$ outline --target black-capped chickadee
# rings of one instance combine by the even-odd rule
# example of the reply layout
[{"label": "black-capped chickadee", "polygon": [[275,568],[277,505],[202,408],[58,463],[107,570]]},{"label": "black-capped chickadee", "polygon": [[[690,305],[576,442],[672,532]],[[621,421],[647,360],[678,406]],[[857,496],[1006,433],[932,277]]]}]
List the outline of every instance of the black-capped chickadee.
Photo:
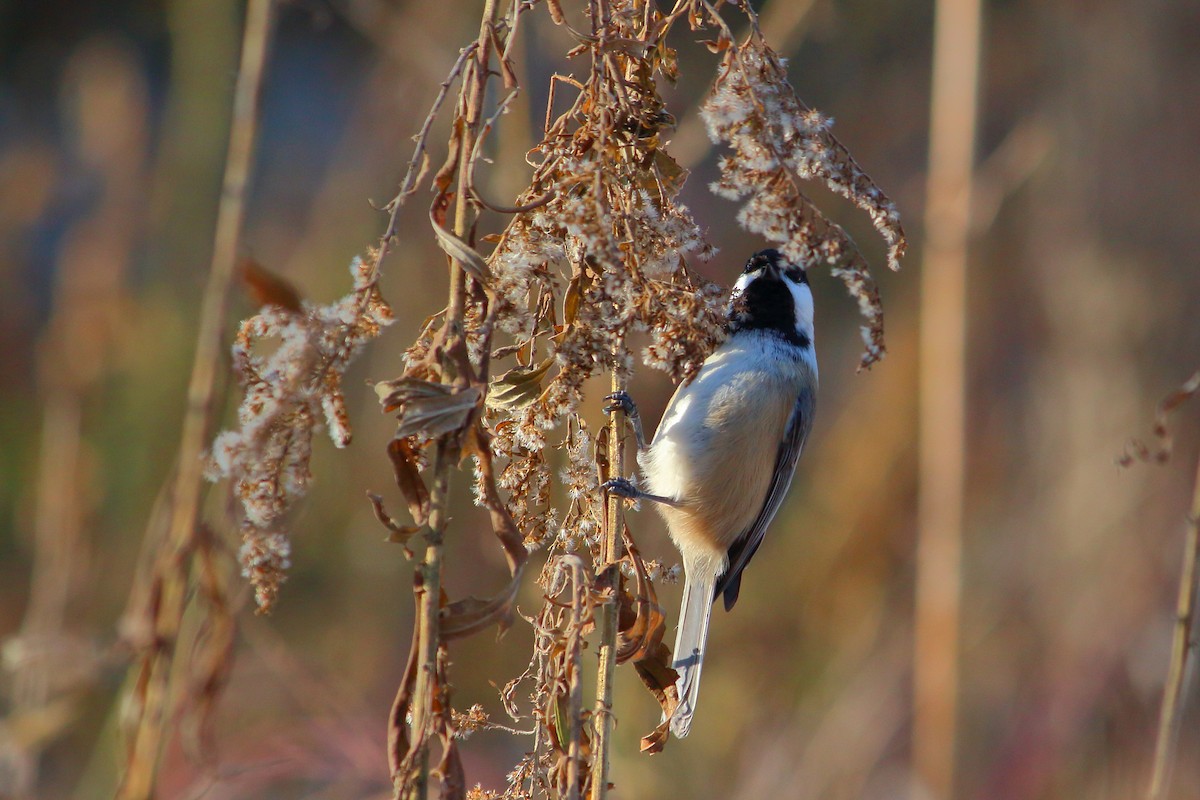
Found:
[{"label": "black-capped chickadee", "polygon": [[804,269],[787,261],[777,250],[766,249],[751,256],[730,295],[727,340],[708,357],[694,379],[679,386],[666,409],[651,444],[646,447],[635,405],[626,393],[612,394],[607,411],[625,410],[638,436],[640,462],[647,489],[641,490],[623,478],[604,485],[611,493],[655,502],[682,557],[686,578],[674,655],[680,701],[670,726],[677,737],[687,736],[695,710],[711,610],[717,597],[723,595],[726,611],[737,601],[743,571],[757,550],[788,489],[812,423],[818,384],[818,368],[814,349],[813,298]]}]

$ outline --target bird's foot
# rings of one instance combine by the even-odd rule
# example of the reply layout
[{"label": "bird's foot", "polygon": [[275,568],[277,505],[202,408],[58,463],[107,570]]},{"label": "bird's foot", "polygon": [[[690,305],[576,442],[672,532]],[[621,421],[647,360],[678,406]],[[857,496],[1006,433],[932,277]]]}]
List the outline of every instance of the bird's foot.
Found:
[{"label": "bird's foot", "polygon": [[628,421],[632,426],[636,439],[639,452],[644,451],[647,446],[638,409],[631,396],[624,389],[605,396],[608,402],[604,408],[605,414],[611,414],[620,411],[624,413]]},{"label": "bird's foot", "polygon": [[632,481],[626,478],[614,478],[602,484],[601,488],[605,493],[633,500],[641,499],[644,494]]},{"label": "bird's foot", "polygon": [[616,411],[621,411],[631,418],[639,416],[637,407],[631,396],[625,390],[621,390],[608,395],[604,398],[608,403],[604,408],[605,414],[610,414]]}]

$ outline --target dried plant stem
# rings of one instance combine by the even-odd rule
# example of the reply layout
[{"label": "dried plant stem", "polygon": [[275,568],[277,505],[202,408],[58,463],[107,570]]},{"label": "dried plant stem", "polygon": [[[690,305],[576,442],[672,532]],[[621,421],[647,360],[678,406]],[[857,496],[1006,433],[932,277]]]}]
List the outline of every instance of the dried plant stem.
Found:
[{"label": "dried plant stem", "polygon": [[130,746],[126,772],[117,796],[123,800],[133,800],[152,797],[168,707],[174,650],[187,600],[191,557],[196,541],[197,520],[204,478],[201,456],[211,434],[211,421],[230,285],[233,277],[244,216],[246,188],[252,167],[259,95],[270,41],[272,0],[251,0],[247,9],[228,149],[210,270],[201,306],[196,348],[182,429],[178,464],[171,494],[171,507],[156,575],[162,576],[162,590],[155,613],[152,639],[140,663],[136,689],[141,697],[141,706]]},{"label": "dried plant stem", "polygon": [[1189,652],[1192,646],[1190,634],[1195,614],[1197,586],[1197,559],[1200,540],[1200,458],[1198,458],[1190,512],[1187,522],[1184,553],[1169,667],[1160,714],[1152,776],[1147,796],[1149,800],[1161,800],[1168,795],[1182,715],[1183,686]]},{"label": "dried plant stem", "polygon": [[[600,616],[598,628],[600,637],[596,704],[593,716],[595,732],[590,800],[601,800],[607,795],[613,725],[612,704],[612,686],[617,659],[617,641],[621,571],[614,565],[619,557],[618,550],[623,522],[623,501],[614,495],[609,497],[601,547],[600,573],[607,571],[612,577],[611,594],[599,608]],[[626,424],[624,414],[617,410],[609,416],[609,439],[612,447],[607,480],[624,476],[624,431]],[[611,387],[613,392],[623,391],[624,384],[614,366]]]},{"label": "dried plant stem", "polygon": [[583,730],[582,651],[581,633],[589,610],[587,606],[590,583],[587,579],[583,562],[577,557],[571,556],[564,559],[571,571],[572,583],[572,612],[567,649],[571,659],[571,673],[575,679],[571,681],[568,702],[568,711],[571,727],[568,749],[568,791],[567,800],[579,800],[583,765]]},{"label": "dried plant stem", "polygon": [[965,448],[966,270],[970,229],[970,203],[974,157],[981,12],[979,0],[937,0],[936,11],[929,169],[925,226],[925,250],[921,284],[918,546],[914,659],[914,706],[913,751],[917,795],[943,800],[953,796],[958,682],[959,625]]},{"label": "dried plant stem", "polygon": [[[440,645],[439,615],[442,590],[443,550],[449,495],[450,470],[456,465],[446,440],[438,441],[435,453],[425,555],[419,568],[418,647],[416,682],[412,705],[412,724],[415,746],[419,748],[416,777],[411,796],[419,800],[425,800],[429,793],[429,739],[427,733],[433,715],[438,653]],[[478,42],[463,53],[477,60],[473,68],[465,68],[461,93],[463,126],[458,146],[458,189],[455,200],[454,234],[465,241],[473,224],[474,210],[470,199],[468,162],[474,149],[484,102],[488,72],[489,42],[496,14],[496,0],[486,0]],[[447,340],[452,347],[462,341],[466,288],[466,273],[459,261],[451,259],[449,301],[446,318]],[[465,383],[468,376],[458,375],[455,380]],[[403,787],[396,786],[398,795]]]}]

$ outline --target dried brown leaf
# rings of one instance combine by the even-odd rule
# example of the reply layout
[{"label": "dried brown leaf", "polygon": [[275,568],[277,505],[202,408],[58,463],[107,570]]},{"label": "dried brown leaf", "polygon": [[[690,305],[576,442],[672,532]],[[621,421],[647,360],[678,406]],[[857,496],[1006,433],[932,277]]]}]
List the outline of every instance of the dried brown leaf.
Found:
[{"label": "dried brown leaf", "polygon": [[671,654],[668,648],[660,641],[657,646],[651,649],[645,658],[635,661],[634,665],[640,679],[659,703],[663,714],[663,722],[653,731],[641,739],[641,751],[652,754],[661,752],[669,736],[669,722],[679,703],[677,686],[678,674],[670,665]]},{"label": "dried brown leaf", "polygon": [[661,644],[666,627],[665,618],[654,587],[647,574],[644,562],[636,548],[627,528],[624,537],[627,557],[634,566],[635,578],[634,594],[624,589],[621,594],[621,609],[618,635],[617,664],[642,658]]},{"label": "dried brown leaf", "polygon": [[387,450],[392,465],[396,483],[407,503],[410,513],[418,525],[423,525],[428,521],[430,496],[428,489],[420,475],[416,453],[406,439],[393,439],[389,444]]},{"label": "dried brown leaf", "polygon": [[254,302],[260,306],[273,305],[294,313],[299,313],[304,310],[300,294],[290,282],[266,269],[263,265],[251,258],[245,258],[239,264],[238,273],[244,287]]},{"label": "dried brown leaf", "polygon": [[554,357],[548,357],[535,367],[516,367],[493,379],[490,385],[486,401],[489,407],[510,410],[524,408],[537,399],[542,392],[542,379],[555,363]]},{"label": "dried brown leaf", "polygon": [[523,567],[529,556],[529,551],[525,548],[522,535],[506,505],[501,498],[497,488],[492,453],[490,436],[483,428],[482,424],[477,423],[472,428],[467,438],[467,449],[477,454],[483,481],[484,504],[488,511],[493,530],[503,547],[511,574],[515,575]]},{"label": "dried brown leaf", "polygon": [[443,746],[443,755],[437,769],[442,781],[442,791],[440,796],[445,800],[466,800],[466,783],[465,772],[457,742],[444,730],[441,734]]},{"label": "dried brown leaf", "polygon": [[415,682],[419,648],[419,626],[415,624],[407,663],[389,714],[387,736],[387,745],[390,774],[394,785],[400,786],[404,778],[406,758],[411,750],[411,745],[406,717],[410,707]]},{"label": "dried brown leaf", "polygon": [[368,492],[367,495],[377,519],[390,532],[385,541],[392,543],[397,543],[403,545],[407,557],[412,558],[412,551],[407,547],[407,543],[410,538],[421,531],[423,527],[402,525],[389,515],[384,507],[382,497],[376,494]]},{"label": "dried brown leaf", "polygon": [[449,198],[446,193],[454,179],[458,167],[461,149],[460,145],[464,122],[461,116],[455,118],[453,123],[451,136],[447,145],[447,158],[434,177],[433,185],[440,195],[434,204],[435,211],[431,211],[431,216],[436,216],[437,220],[434,227],[440,227],[444,217]]},{"label": "dried brown leaf", "polygon": [[654,164],[659,186],[661,186],[663,193],[670,197],[676,197],[681,190],[690,172],[681,166],[665,150],[655,150]]},{"label": "dried brown leaf", "polygon": [[493,597],[485,600],[471,597],[445,605],[440,611],[440,632],[443,640],[447,641],[468,636],[481,631],[494,624],[498,625],[502,635],[510,626],[515,609],[515,602],[523,570],[523,564],[517,568],[506,588]]},{"label": "dried brown leaf", "polygon": [[586,288],[591,283],[587,273],[578,269],[568,284],[564,297],[564,310],[563,314],[564,330],[568,329],[576,321]]},{"label": "dried brown leaf", "polygon": [[430,219],[439,247],[449,255],[470,275],[486,287],[491,283],[490,271],[483,256],[469,244],[461,238],[445,228],[438,220],[431,208]]},{"label": "dried brown leaf", "polygon": [[472,414],[478,406],[482,393],[478,387],[463,388],[412,378],[402,378],[378,383],[374,388],[386,412],[399,411],[400,423],[395,435],[398,439],[414,436],[430,439],[462,430],[470,423]]}]

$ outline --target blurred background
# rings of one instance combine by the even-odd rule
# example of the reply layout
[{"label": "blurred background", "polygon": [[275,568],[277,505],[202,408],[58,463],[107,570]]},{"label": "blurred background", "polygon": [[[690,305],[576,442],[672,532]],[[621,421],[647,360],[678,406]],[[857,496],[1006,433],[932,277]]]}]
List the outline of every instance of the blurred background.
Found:
[{"label": "blurred background", "polygon": [[[996,0],[985,4],[966,312],[966,446],[958,655],[952,791],[913,780],[914,630],[918,528],[918,353],[933,33],[933,4],[832,0],[761,2],[768,40],[790,58],[791,80],[805,101],[837,119],[834,132],[899,206],[913,243],[903,272],[881,275],[890,357],[858,375],[858,316],[838,282],[815,273],[823,390],[816,424],[790,496],[731,613],[715,613],[704,696],[692,735],[654,758],[638,754],[638,738],[657,724],[658,708],[627,666],[618,671],[616,797],[837,798],[1127,798],[1145,790],[1166,667],[1186,512],[1200,436],[1195,405],[1175,419],[1176,452],[1168,466],[1115,467],[1128,436],[1147,434],[1156,403],[1200,365],[1199,168],[1200,5],[1183,2]],[[116,732],[127,655],[116,645],[148,522],[173,463],[222,173],[243,6],[235,0],[0,0],[0,640],[0,796],[109,798],[120,752]],[[410,644],[412,567],[385,538],[362,494],[395,492],[383,447],[393,428],[364,382],[394,377],[422,321],[445,303],[445,271],[416,198],[382,280],[398,319],[347,376],[356,441],[345,453],[318,442],[312,494],[294,516],[294,569],[271,618],[241,612],[236,664],[216,719],[220,760],[215,777],[190,760],[187,730],[164,754],[162,797],[390,797],[384,749],[385,718]],[[381,205],[394,194],[427,108],[463,44],[477,35],[476,0],[298,0],[282,4],[263,94],[262,127],[242,250],[322,303],[348,291],[346,265],[383,232]],[[707,192],[716,164],[693,110],[712,77],[713,56],[680,34],[681,81],[666,96],[679,125],[671,151],[694,171],[683,197],[721,253],[698,270],[726,286],[758,243],[734,227],[732,206]],[[569,47],[541,12],[527,15],[521,77],[528,91],[499,129],[488,196],[505,203],[529,176],[520,156],[537,140],[550,73],[586,69],[559,57]],[[520,623],[499,642],[489,633],[452,645],[457,704],[502,714],[494,687],[521,672],[533,637]],[[448,556],[451,596],[500,588],[507,572],[462,486]],[[529,743],[499,732],[479,732],[464,747],[469,782],[496,789]],[[1200,708],[1186,704],[1172,797],[1200,798]],[[672,389],[663,375],[642,371],[632,384],[647,422],[657,419]],[[884,256],[862,214],[830,197],[826,209],[849,228],[874,265]],[[656,514],[629,515],[643,551],[670,558]],[[224,491],[210,492],[207,517],[227,535]],[[539,597],[531,586],[520,607],[532,614]],[[445,126],[435,128],[433,157],[440,160]],[[673,619],[678,588],[662,590]],[[234,317],[255,311],[239,294]]]}]

